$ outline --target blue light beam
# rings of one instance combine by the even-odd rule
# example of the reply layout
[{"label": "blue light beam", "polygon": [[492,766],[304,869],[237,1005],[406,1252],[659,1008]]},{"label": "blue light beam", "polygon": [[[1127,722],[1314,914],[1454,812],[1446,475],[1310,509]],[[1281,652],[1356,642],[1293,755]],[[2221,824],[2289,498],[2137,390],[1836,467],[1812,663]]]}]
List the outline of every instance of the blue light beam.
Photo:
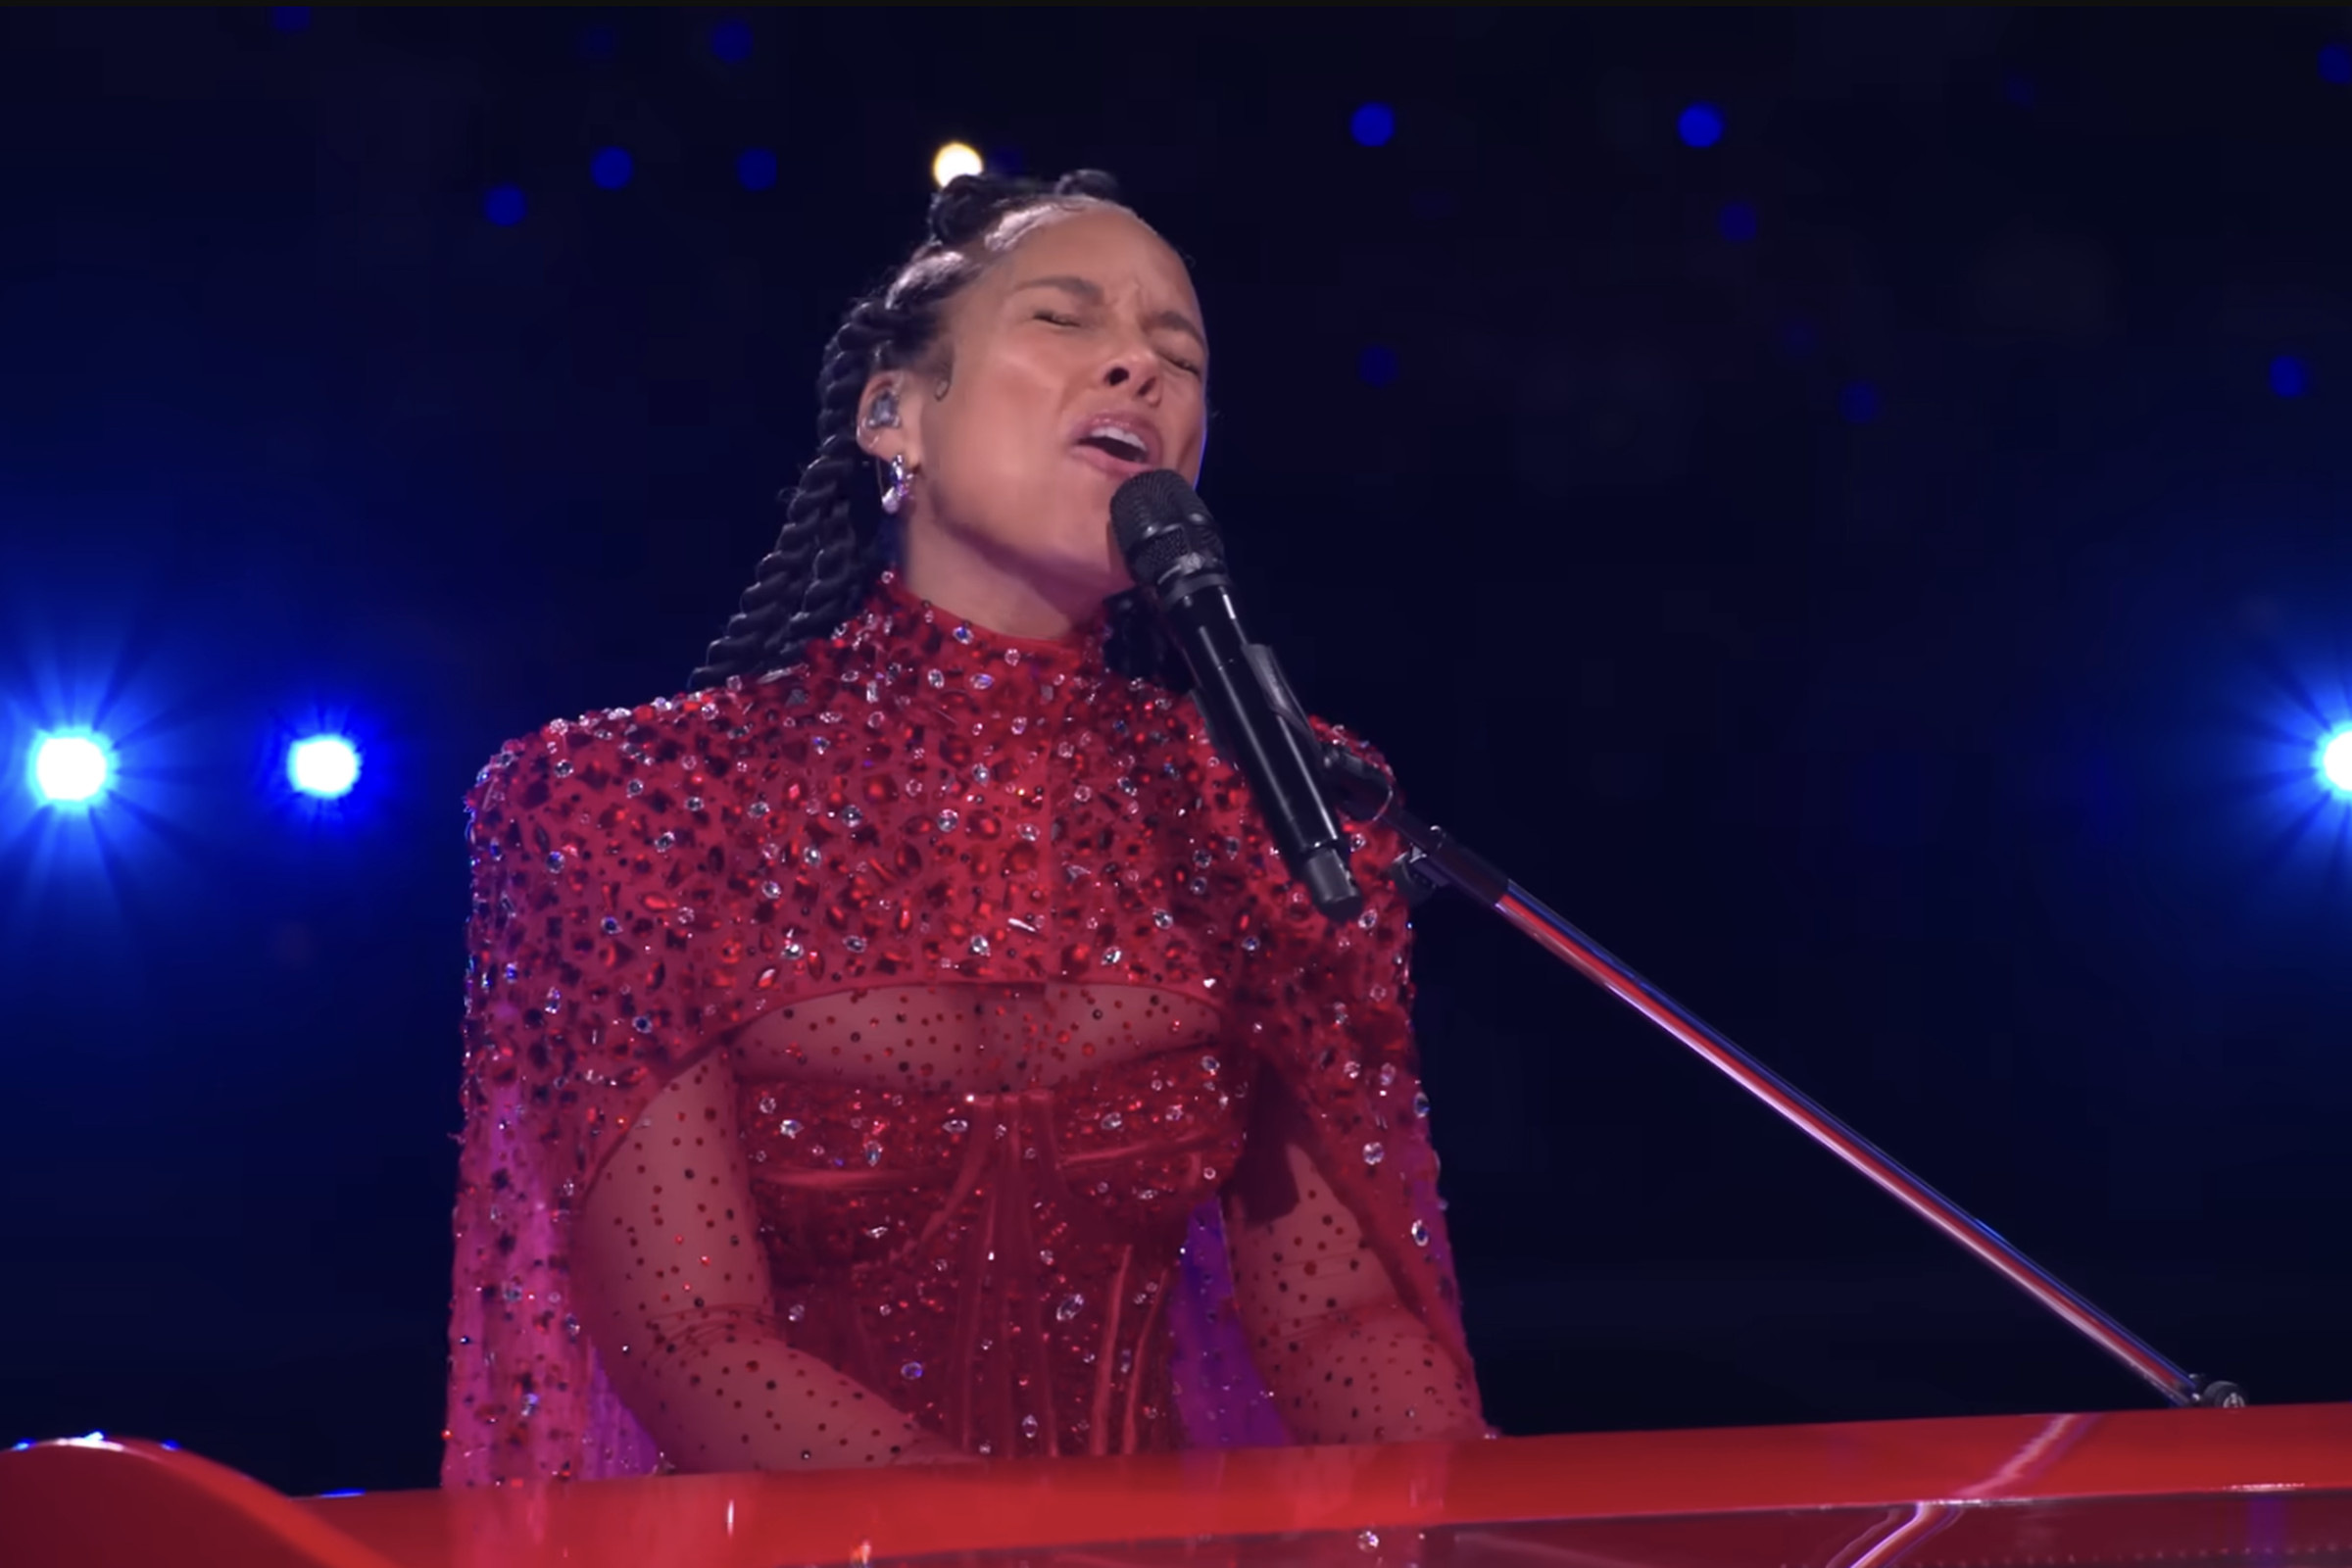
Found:
[{"label": "blue light beam", "polygon": [[361,759],[353,744],[342,736],[323,735],[302,739],[288,749],[287,774],[296,789],[317,799],[338,799],[350,793],[360,776]]},{"label": "blue light beam", "polygon": [[112,749],[104,737],[88,732],[41,735],[33,747],[30,783],[35,794],[45,805],[89,807],[98,801],[111,783],[115,769]]},{"label": "blue light beam", "polygon": [[2317,755],[2318,767],[2322,779],[2338,794],[2352,798],[2352,726],[2338,731],[2322,743]]}]

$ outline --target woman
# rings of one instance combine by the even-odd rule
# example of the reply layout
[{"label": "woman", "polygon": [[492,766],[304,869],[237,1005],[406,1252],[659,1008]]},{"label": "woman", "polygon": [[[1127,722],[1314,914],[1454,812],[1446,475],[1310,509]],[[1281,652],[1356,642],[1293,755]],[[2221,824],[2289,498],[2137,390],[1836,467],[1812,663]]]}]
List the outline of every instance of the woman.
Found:
[{"label": "woman", "polygon": [[1109,495],[1130,474],[1164,466],[1197,480],[1204,445],[1206,346],[1185,264],[1091,172],[1052,185],[959,178],[934,200],[928,239],[885,286],[852,308],[824,358],[817,451],[790,499],[780,539],[685,697],[552,724],[496,756],[468,799],[475,881],[446,1482],[1133,1451],[1188,1446],[1482,1436],[1409,1034],[1405,911],[1383,871],[1401,848],[1379,832],[1355,842],[1367,912],[1334,930],[1292,888],[1232,768],[1212,754],[1196,711],[1172,693],[1107,524]]}]

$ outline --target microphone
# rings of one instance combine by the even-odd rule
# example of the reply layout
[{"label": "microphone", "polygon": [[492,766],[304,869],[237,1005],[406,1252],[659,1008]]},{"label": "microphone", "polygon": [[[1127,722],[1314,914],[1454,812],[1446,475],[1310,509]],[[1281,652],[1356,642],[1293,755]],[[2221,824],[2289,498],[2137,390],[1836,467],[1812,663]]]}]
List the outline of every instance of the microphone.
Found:
[{"label": "microphone", "polygon": [[1296,707],[1286,688],[1277,695],[1270,653],[1249,643],[1233,601],[1220,536],[1204,506],[1181,474],[1163,468],[1135,475],[1121,484],[1109,501],[1113,534],[1136,581],[1155,607],[1192,671],[1195,697],[1218,750],[1238,761],[1289,872],[1327,919],[1350,919],[1363,908],[1363,897],[1348,869],[1345,841],[1316,782],[1312,730],[1301,736],[1298,716],[1286,723],[1283,710]]}]

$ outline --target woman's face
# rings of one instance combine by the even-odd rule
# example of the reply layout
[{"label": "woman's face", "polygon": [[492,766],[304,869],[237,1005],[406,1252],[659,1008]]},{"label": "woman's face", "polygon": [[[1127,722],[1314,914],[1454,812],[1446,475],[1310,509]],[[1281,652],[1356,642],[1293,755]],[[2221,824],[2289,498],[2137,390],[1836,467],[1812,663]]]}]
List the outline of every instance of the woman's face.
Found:
[{"label": "woman's face", "polygon": [[1166,466],[1197,482],[1204,448],[1206,346],[1189,272],[1174,251],[1143,222],[1119,210],[1093,210],[1046,218],[949,304],[942,346],[951,357],[948,393],[936,397],[939,375],[915,370],[877,378],[867,392],[892,383],[900,395],[902,444],[873,447],[884,458],[899,450],[918,471],[906,519],[910,588],[950,604],[954,599],[914,580],[918,563],[937,583],[977,571],[1020,578],[1040,600],[1066,608],[1074,617],[1133,584],[1109,529],[1109,497],[1132,474]]}]

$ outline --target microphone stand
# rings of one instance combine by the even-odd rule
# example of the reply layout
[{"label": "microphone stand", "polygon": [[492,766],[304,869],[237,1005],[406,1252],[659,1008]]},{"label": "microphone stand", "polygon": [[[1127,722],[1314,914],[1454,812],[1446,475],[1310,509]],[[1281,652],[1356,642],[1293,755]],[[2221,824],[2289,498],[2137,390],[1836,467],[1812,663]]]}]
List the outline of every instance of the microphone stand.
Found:
[{"label": "microphone stand", "polygon": [[[2034,1298],[2179,1406],[2237,1407],[2248,1402],[2237,1385],[2188,1374],[1775,1073],[1609,954],[1482,858],[1403,809],[1385,774],[1335,744],[1316,745],[1323,781],[1346,816],[1390,827],[1410,847],[1390,871],[1414,904],[1438,888],[1452,888],[1488,906],[1546,951],[1632,1007]],[[1298,710],[1268,655],[1259,663],[1291,714]]]}]

